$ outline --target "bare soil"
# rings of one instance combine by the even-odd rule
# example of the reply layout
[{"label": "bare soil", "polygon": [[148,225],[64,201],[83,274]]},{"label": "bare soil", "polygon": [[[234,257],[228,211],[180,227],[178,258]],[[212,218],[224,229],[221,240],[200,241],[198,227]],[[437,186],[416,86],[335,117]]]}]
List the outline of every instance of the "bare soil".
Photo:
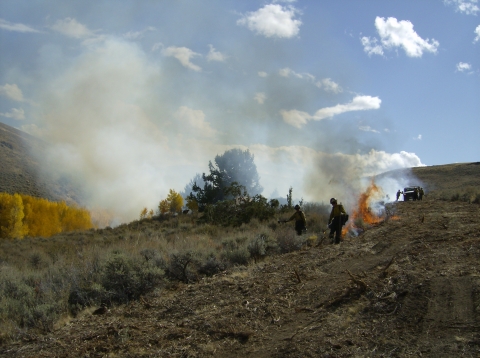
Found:
[{"label": "bare soil", "polygon": [[232,270],[191,285],[177,284],[126,305],[108,308],[103,314],[93,314],[93,309],[63,324],[52,333],[41,335],[30,335],[23,340],[0,348],[0,355],[12,357],[201,357],[390,357],[418,356],[427,357],[480,357],[480,205],[461,202],[449,202],[431,199],[427,197],[424,201],[394,203],[395,217],[370,228],[357,237],[348,237],[338,246],[320,240],[319,245],[289,254],[269,258],[248,268]]}]

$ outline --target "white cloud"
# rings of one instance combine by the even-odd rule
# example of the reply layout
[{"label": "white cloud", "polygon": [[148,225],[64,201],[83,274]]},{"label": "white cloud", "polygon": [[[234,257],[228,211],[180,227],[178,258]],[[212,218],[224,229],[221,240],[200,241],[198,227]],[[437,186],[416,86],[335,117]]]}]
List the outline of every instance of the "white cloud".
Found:
[{"label": "white cloud", "polygon": [[375,38],[366,37],[362,37],[361,40],[363,47],[364,45],[364,50],[369,56],[373,54],[378,55],[384,55],[382,46],[378,44],[378,40]]},{"label": "white cloud", "polygon": [[254,12],[249,12],[236,22],[239,25],[247,26],[252,31],[263,36],[267,37],[290,38],[296,36],[299,32],[299,27],[301,26],[302,22],[294,17],[300,12],[292,6],[284,7],[280,5],[273,4],[269,4]]},{"label": "white cloud", "polygon": [[380,108],[381,101],[378,97],[364,96],[357,96],[350,102],[346,104],[339,104],[333,107],[328,107],[320,109],[313,115],[311,115],[306,112],[295,110],[281,110],[280,113],[282,116],[284,121],[289,124],[298,128],[304,127],[308,120],[320,120],[333,117],[333,116],[347,112],[353,111],[377,109]]},{"label": "white cloud", "polygon": [[308,73],[298,73],[287,67],[279,70],[279,74],[280,76],[288,78],[288,77],[293,76],[297,78],[302,79],[306,78],[312,80],[316,79],[315,78],[314,76]]},{"label": "white cloud", "polygon": [[480,40],[480,25],[478,25],[475,30],[474,32],[476,35],[475,40],[474,38],[474,42],[476,42]]},{"label": "white cloud", "polygon": [[258,74],[258,76],[264,78],[268,76],[268,75],[267,73],[263,71],[259,71]]},{"label": "white cloud", "polygon": [[3,19],[0,19],[0,28],[3,29],[10,31],[25,33],[38,33],[41,32],[31,27],[30,26],[19,23],[11,23]]},{"label": "white cloud", "polygon": [[381,133],[379,131],[374,129],[369,126],[359,126],[359,130],[367,132],[377,133]]},{"label": "white cloud", "polygon": [[207,60],[209,61],[213,61],[224,62],[227,58],[227,56],[218,51],[216,51],[212,44],[209,45],[210,49],[209,52],[207,55]]},{"label": "white cloud", "polygon": [[300,128],[307,124],[308,120],[312,120],[314,118],[309,113],[297,110],[281,110],[280,113],[284,121],[289,124],[295,127]]},{"label": "white cloud", "polygon": [[280,69],[279,71],[279,75],[283,77],[289,77],[290,73],[293,72],[292,70],[288,68],[283,68],[285,69]]},{"label": "white cloud", "polygon": [[84,25],[78,22],[73,18],[68,17],[62,20],[57,20],[55,24],[51,26],[51,30],[52,29],[64,35],[75,38],[85,38],[93,36],[95,34]]},{"label": "white cloud", "polygon": [[144,37],[145,33],[153,31],[157,30],[156,29],[156,28],[150,26],[140,31],[132,32],[128,32],[123,35],[126,39],[132,40],[136,40],[140,39]]},{"label": "white cloud", "polygon": [[467,63],[460,62],[456,65],[457,71],[461,72],[470,71],[472,67],[471,64]]},{"label": "white cloud", "polygon": [[422,140],[422,136],[420,133],[418,136],[413,138],[415,140]]},{"label": "white cloud", "polygon": [[315,77],[311,74],[307,73],[298,73],[287,67],[279,70],[279,76],[287,78],[291,76],[301,79],[304,79],[312,83],[319,88],[323,88],[326,92],[337,93],[341,93],[343,90],[340,85],[336,83],[329,78],[324,79],[317,81]]},{"label": "white cloud", "polygon": [[381,101],[378,97],[366,96],[356,96],[352,101],[346,104],[339,104],[333,107],[329,107],[321,109],[316,112],[313,117],[314,120],[320,120],[334,116],[343,113],[353,111],[365,110],[378,109],[380,108]]},{"label": "white cloud", "polygon": [[8,118],[11,118],[17,120],[24,120],[25,118],[25,114],[23,109],[21,107],[20,109],[12,108],[10,112],[2,113],[0,113],[0,117],[1,116]]},{"label": "white cloud", "polygon": [[198,72],[202,70],[199,66],[194,64],[190,61],[192,57],[201,56],[200,54],[196,53],[190,49],[185,47],[176,47],[172,46],[163,50],[162,52],[164,56],[173,57],[175,58],[185,67]]},{"label": "white cloud", "polygon": [[0,86],[0,95],[3,95],[11,99],[19,102],[24,101],[23,94],[20,88],[15,84],[12,85],[8,84],[3,85],[5,86]]},{"label": "white cloud", "polygon": [[362,37],[361,42],[364,47],[364,51],[371,55],[373,54],[382,55],[384,49],[390,49],[399,47],[403,48],[407,56],[412,57],[422,57],[423,53],[426,52],[436,53],[439,45],[439,42],[435,40],[423,39],[414,31],[412,22],[405,20],[398,21],[396,18],[391,17],[387,19],[380,17],[376,17],[375,21],[375,25],[381,41],[381,46],[377,44],[378,42],[377,38]]},{"label": "white cloud", "polygon": [[259,104],[263,104],[265,102],[266,98],[266,97],[265,93],[261,92],[257,93],[256,93],[254,97],[254,100],[258,102]]},{"label": "white cloud", "polygon": [[[205,121],[205,115],[203,111],[199,110],[194,110],[186,106],[182,106],[175,112],[174,116],[182,125],[182,130],[185,134],[189,135],[193,135],[195,137],[211,137],[216,134],[216,130],[213,129],[208,122]],[[182,124],[189,125],[186,127]]]},{"label": "white cloud", "polygon": [[477,5],[478,1],[479,0],[444,0],[445,4],[455,6],[455,10],[459,12],[464,13],[468,15],[476,15],[480,10],[479,6]]},{"label": "white cloud", "polygon": [[343,90],[341,86],[333,81],[329,78],[325,78],[327,79],[323,79],[317,83],[317,87],[318,85],[320,88],[320,83],[324,89],[325,91],[333,93],[339,93],[343,92]]}]

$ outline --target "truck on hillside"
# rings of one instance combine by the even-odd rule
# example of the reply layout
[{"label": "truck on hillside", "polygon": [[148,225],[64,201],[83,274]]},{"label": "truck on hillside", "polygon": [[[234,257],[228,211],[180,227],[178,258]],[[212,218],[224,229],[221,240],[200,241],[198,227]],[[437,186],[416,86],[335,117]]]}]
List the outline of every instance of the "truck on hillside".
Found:
[{"label": "truck on hillside", "polygon": [[420,188],[419,186],[408,186],[410,187],[405,187],[403,191],[403,195],[404,201],[414,200],[418,200],[418,195]]}]

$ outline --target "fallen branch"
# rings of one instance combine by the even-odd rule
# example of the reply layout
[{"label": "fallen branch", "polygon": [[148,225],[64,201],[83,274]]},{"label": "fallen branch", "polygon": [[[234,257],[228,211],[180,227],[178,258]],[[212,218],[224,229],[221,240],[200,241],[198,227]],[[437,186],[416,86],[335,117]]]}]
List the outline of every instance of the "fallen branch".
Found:
[{"label": "fallen branch", "polygon": [[348,271],[350,270],[346,270],[346,271],[350,277],[353,282],[359,286],[360,286],[362,292],[366,291],[368,287],[368,285],[364,282],[363,281],[356,278],[355,278],[353,274]]},{"label": "fallen branch", "polygon": [[301,280],[299,275],[296,269],[294,269],[294,272],[296,277],[298,281],[298,283],[301,283]]}]

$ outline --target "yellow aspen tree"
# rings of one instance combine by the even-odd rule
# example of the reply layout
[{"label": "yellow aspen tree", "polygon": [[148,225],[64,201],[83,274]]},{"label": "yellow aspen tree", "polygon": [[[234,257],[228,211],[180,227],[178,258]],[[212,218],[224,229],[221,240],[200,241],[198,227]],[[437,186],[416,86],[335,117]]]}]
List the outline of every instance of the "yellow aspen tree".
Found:
[{"label": "yellow aspen tree", "polygon": [[169,191],[169,195],[167,197],[167,201],[169,202],[169,206],[170,212],[174,213],[178,213],[181,212],[183,204],[183,199],[181,195],[171,188]]},{"label": "yellow aspen tree", "polygon": [[165,200],[160,201],[159,206],[159,210],[161,214],[164,214],[168,212],[170,207],[170,204],[167,199],[163,199]]},{"label": "yellow aspen tree", "polygon": [[13,198],[13,203],[12,207],[11,212],[12,227],[10,235],[11,238],[18,238],[20,239],[24,237],[27,231],[23,224],[24,212],[24,208],[22,199],[19,194],[14,194],[12,200]]},{"label": "yellow aspen tree", "polygon": [[18,194],[11,195],[6,193],[0,193],[0,237],[5,238],[23,238],[25,235],[27,230],[23,223],[24,213],[24,208],[21,196]]},{"label": "yellow aspen tree", "polygon": [[62,209],[61,223],[62,231],[63,232],[79,230],[84,230],[92,228],[93,226],[90,214],[88,210],[74,206],[67,206],[65,202],[58,203]]},{"label": "yellow aspen tree", "polygon": [[153,208],[152,210],[151,208],[147,214],[147,218],[149,219],[153,218],[154,214]]},{"label": "yellow aspen tree", "polygon": [[6,193],[0,193],[0,237],[3,238],[7,238],[9,233],[10,213],[10,207],[11,207],[10,203],[11,199],[10,200],[10,195]]},{"label": "yellow aspen tree", "polygon": [[145,206],[145,208],[143,208],[140,214],[140,220],[145,219],[147,216],[148,210]]}]

